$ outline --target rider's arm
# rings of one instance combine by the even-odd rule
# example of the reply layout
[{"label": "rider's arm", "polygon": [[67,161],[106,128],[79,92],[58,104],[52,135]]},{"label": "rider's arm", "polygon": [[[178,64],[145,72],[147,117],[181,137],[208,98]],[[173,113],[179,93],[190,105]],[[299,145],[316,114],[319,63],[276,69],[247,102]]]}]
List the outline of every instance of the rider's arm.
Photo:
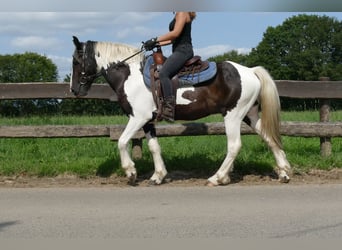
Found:
[{"label": "rider's arm", "polygon": [[177,12],[175,18],[176,19],[175,26],[173,30],[163,35],[158,37],[157,40],[161,46],[170,44],[170,43],[180,35],[189,17],[188,14],[188,12]]}]

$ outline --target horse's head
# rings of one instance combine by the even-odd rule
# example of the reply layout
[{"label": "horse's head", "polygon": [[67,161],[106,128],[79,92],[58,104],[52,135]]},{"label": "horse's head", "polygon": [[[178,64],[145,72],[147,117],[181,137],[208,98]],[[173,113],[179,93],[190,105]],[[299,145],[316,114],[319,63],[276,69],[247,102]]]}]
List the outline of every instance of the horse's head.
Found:
[{"label": "horse's head", "polygon": [[70,88],[71,92],[73,92],[75,96],[86,96],[93,82],[98,76],[97,67],[93,45],[95,43],[91,41],[84,42],[80,42],[77,37],[73,36],[73,41],[75,48],[73,55],[72,68],[72,76],[70,82]]}]

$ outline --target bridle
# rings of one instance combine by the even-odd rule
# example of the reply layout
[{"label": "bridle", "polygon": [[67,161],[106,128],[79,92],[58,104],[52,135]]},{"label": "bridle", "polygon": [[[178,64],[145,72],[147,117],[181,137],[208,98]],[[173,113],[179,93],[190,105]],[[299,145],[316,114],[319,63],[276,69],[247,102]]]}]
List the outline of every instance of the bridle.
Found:
[{"label": "bridle", "polygon": [[[89,82],[90,82],[99,77],[102,76],[102,69],[101,71],[94,74],[88,75],[86,73],[86,67],[85,63],[87,59],[86,49],[86,45],[85,43],[82,47],[82,49],[76,50],[78,56],[76,57],[74,53],[73,58],[78,64],[82,65],[81,66],[81,73],[80,82],[80,86],[85,85]],[[81,59],[79,58],[80,56],[81,58]]]},{"label": "bridle", "polygon": [[[86,67],[85,63],[87,59],[86,49],[86,45],[85,43],[82,47],[82,49],[76,50],[78,56],[77,58],[74,53],[73,58],[73,59],[78,62],[81,66],[81,73],[80,82],[80,86],[85,85],[89,82],[91,82],[99,77],[104,75],[107,71],[107,69],[102,68],[100,71],[94,74],[88,75],[86,73]],[[128,57],[123,60],[118,62],[118,63],[122,62],[123,63],[141,53],[145,50],[143,46],[142,45],[141,49],[132,55]],[[78,58],[79,57],[82,57],[80,58],[82,59]]]}]

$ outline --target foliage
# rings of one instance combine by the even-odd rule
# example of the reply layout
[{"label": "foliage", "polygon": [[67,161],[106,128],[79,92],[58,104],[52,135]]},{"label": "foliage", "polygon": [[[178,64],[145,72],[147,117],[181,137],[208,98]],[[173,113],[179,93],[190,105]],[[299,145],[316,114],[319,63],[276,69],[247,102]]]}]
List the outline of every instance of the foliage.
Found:
[{"label": "foliage", "polygon": [[276,27],[269,27],[264,34],[263,39],[255,49],[253,49],[248,58],[248,62],[249,66],[258,65],[262,65],[270,71],[275,79],[302,80],[317,80],[323,76],[327,76],[334,80],[342,80],[342,73],[341,69],[342,59],[342,23],[331,17],[323,16],[301,14],[287,19],[283,24]]},{"label": "foliage", "polygon": [[27,52],[23,54],[5,55],[0,55],[0,82],[5,83],[35,82],[56,82],[58,77],[57,67],[51,60],[44,56],[31,52]]},{"label": "foliage", "polygon": [[240,64],[245,65],[246,65],[247,62],[246,61],[248,57],[248,55],[246,54],[241,54],[237,51],[236,50],[232,50],[232,51],[227,52],[222,55],[218,55],[218,56],[208,58],[209,61],[213,61],[219,63],[217,62],[227,61],[225,60],[233,61]]},{"label": "foliage", "polygon": [[58,113],[62,115],[123,115],[123,113],[117,102],[112,102],[109,100],[86,99],[85,99],[63,99],[59,104],[58,109]]}]

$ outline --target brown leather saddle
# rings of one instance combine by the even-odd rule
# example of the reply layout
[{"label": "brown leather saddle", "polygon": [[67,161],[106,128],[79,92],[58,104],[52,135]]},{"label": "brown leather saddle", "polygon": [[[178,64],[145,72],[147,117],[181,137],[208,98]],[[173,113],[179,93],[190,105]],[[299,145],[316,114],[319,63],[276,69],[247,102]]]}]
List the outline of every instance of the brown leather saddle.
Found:
[{"label": "brown leather saddle", "polygon": [[[157,51],[153,52],[153,57],[154,63],[150,66],[151,85],[151,89],[155,103],[156,103],[157,109],[157,120],[161,120],[158,117],[160,117],[163,100],[163,94],[161,85],[159,77],[159,71],[166,58],[163,55],[160,47],[158,46]],[[179,86],[179,78],[185,75],[189,76],[194,75],[209,68],[209,61],[202,61],[200,56],[196,55],[190,59],[185,63],[183,67],[177,74],[177,75],[172,78],[173,91],[175,94]]]},{"label": "brown leather saddle", "polygon": [[195,56],[187,61],[183,67],[179,72],[177,75],[177,76],[190,75],[192,74],[193,75],[196,73],[198,73],[207,69],[208,69],[209,65],[209,62],[207,61],[202,61],[200,56],[196,55]]}]

